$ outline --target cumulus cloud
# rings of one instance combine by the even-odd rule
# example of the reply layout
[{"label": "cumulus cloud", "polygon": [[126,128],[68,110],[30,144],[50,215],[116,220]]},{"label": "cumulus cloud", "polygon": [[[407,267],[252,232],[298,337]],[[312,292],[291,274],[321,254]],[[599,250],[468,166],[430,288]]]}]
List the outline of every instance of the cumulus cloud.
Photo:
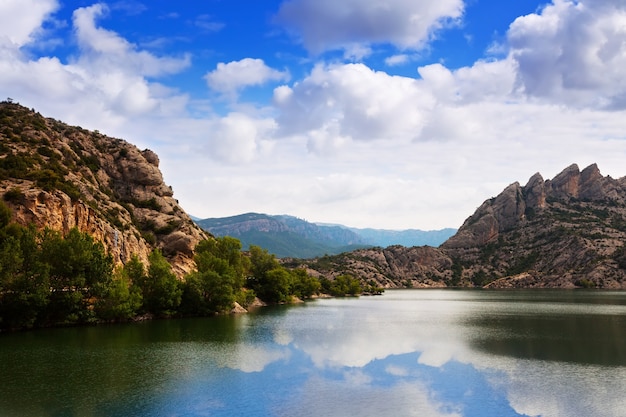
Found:
[{"label": "cumulus cloud", "polygon": [[187,55],[180,58],[166,57],[158,57],[146,51],[141,50],[116,33],[97,26],[95,21],[108,13],[107,7],[101,3],[89,7],[77,9],[72,16],[77,39],[82,50],[82,54],[79,60],[81,65],[90,67],[95,70],[97,66],[99,72],[104,72],[113,70],[117,72],[122,71],[142,76],[155,77],[176,73],[188,67],[191,63],[191,57]]},{"label": "cumulus cloud", "polygon": [[209,155],[215,160],[231,164],[240,164],[252,161],[263,149],[263,140],[267,138],[274,127],[274,122],[271,120],[263,120],[256,119],[241,113],[232,113],[224,117],[216,120],[211,127],[205,147]]},{"label": "cumulus cloud", "polygon": [[622,75],[626,64],[626,3],[621,1],[599,0],[576,1],[572,0],[556,0],[537,13],[517,18],[512,24],[508,32],[508,41],[510,45],[510,56],[517,66],[518,86],[523,93],[536,98],[563,104],[614,109],[626,109],[626,78]]},{"label": "cumulus cloud", "polygon": [[[41,29],[42,22],[53,12],[58,8],[58,2],[55,0],[5,0],[0,3],[0,44],[11,45],[17,48],[21,47],[33,41],[36,35]],[[29,12],[24,13],[25,10]]]},{"label": "cumulus cloud", "polygon": [[281,112],[277,120],[284,134],[305,134],[313,141],[330,137],[363,141],[383,139],[394,140],[412,138],[422,126],[424,121],[421,110],[429,108],[433,105],[432,96],[413,79],[405,77],[391,76],[383,72],[377,72],[362,64],[350,64],[346,65],[317,65],[308,77],[290,87],[282,86],[276,89],[274,95],[274,104]]},{"label": "cumulus cloud", "polygon": [[418,2],[411,0],[391,0],[384,2],[368,2],[360,0],[344,0],[339,2],[332,0],[290,0],[282,4],[276,18],[277,21],[297,33],[306,48],[313,53],[320,53],[327,50],[340,49],[357,43],[367,45],[381,43],[390,43],[402,49],[421,49],[437,30],[462,16],[464,5],[463,0],[445,0],[426,2]]},{"label": "cumulus cloud", "polygon": [[239,91],[245,87],[262,85],[271,81],[285,81],[289,79],[289,75],[287,71],[280,71],[273,69],[266,65],[262,59],[245,58],[239,61],[234,61],[227,63],[218,63],[217,68],[205,75],[208,86],[213,90],[226,95],[233,96]]},{"label": "cumulus cloud", "polygon": [[[4,17],[10,11],[11,20],[20,22],[21,32],[16,30],[13,44],[0,43],[0,86],[8,94],[22,101],[32,103],[48,115],[61,118],[65,121],[92,128],[113,131],[131,116],[159,113],[160,108],[169,111],[179,108],[185,98],[173,90],[162,87],[147,79],[178,72],[190,65],[190,56],[176,57],[159,57],[139,48],[114,32],[98,27],[95,21],[108,13],[107,6],[100,4],[74,10],[73,18],[73,32],[80,51],[67,62],[62,62],[56,57],[46,57],[33,58],[22,53],[21,47],[41,31],[45,20],[57,6],[55,2],[39,1],[26,8],[23,1],[17,9],[5,10],[0,15]],[[10,8],[13,2],[3,2],[0,8]],[[2,25],[4,30],[11,25]]]}]

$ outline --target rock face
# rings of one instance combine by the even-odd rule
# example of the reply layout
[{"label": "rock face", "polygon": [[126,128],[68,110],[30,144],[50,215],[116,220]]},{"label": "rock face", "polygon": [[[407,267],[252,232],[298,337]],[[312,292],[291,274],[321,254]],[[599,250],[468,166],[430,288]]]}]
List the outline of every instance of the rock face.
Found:
[{"label": "rock face", "polygon": [[439,247],[373,249],[345,254],[340,257],[311,261],[307,265],[322,275],[332,276],[341,273],[350,273],[366,281],[373,280],[385,287],[459,285],[464,286],[485,286],[493,288],[546,287],[574,288],[579,287],[626,288],[626,178],[616,179],[602,176],[597,166],[593,164],[581,171],[574,163],[551,180],[544,180],[539,173],[532,176],[524,187],[516,182],[505,188],[499,195],[484,202],[464,223],[457,233]]},{"label": "rock face", "polygon": [[160,248],[171,263],[179,277],[193,268],[193,249],[199,241],[208,237],[207,233],[198,228],[173,197],[173,190],[164,183],[157,155],[149,150],[141,151],[129,143],[49,119],[16,104],[4,102],[0,104],[0,194],[13,211],[15,221],[24,225],[32,223],[39,228],[47,227],[65,233],[75,226],[103,243],[116,262],[124,263],[135,253],[144,263],[153,248]]}]

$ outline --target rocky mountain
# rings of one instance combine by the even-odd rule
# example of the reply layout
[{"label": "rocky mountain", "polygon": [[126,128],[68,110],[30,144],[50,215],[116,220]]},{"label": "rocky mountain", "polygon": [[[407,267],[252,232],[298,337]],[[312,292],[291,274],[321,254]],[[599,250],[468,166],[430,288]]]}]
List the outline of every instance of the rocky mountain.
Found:
[{"label": "rocky mountain", "polygon": [[196,220],[197,224],[205,230],[216,236],[231,236],[240,240],[245,250],[251,245],[259,246],[281,258],[288,257],[307,258],[329,254],[335,254],[367,246],[363,239],[357,234],[344,227],[334,226],[320,226],[292,216],[282,215],[270,215],[255,213],[247,213],[231,217]]},{"label": "rocky mountain", "polygon": [[457,233],[439,247],[406,248],[400,247],[366,249],[333,257],[329,256],[303,262],[312,272],[330,277],[349,272],[365,281],[374,281],[387,288],[401,287],[466,286],[482,286],[492,288],[533,287],[549,287],[572,288],[579,287],[626,288],[626,178],[616,179],[602,175],[595,163],[581,171],[575,163],[550,180],[545,180],[538,172],[523,186],[516,182],[507,187],[501,194],[484,202],[464,223]]},{"label": "rocky mountain", "polygon": [[159,157],[148,149],[141,151],[129,143],[54,120],[12,102],[0,102],[0,194],[13,211],[15,221],[21,224],[33,224],[39,228],[48,227],[65,233],[75,227],[102,242],[117,263],[124,263],[135,253],[146,264],[148,254],[155,248],[160,248],[171,263],[175,272],[180,276],[193,268],[193,249],[200,240],[207,238],[208,234],[195,224],[174,199],[172,189],[164,183],[159,167]]}]

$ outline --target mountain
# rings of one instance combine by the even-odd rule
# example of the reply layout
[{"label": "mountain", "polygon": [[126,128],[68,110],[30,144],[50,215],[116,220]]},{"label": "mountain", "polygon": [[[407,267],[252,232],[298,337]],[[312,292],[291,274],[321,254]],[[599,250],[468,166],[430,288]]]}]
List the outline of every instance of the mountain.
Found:
[{"label": "mountain", "polygon": [[65,233],[74,227],[93,236],[96,240],[102,242],[116,263],[124,263],[135,253],[146,265],[149,252],[159,247],[172,265],[175,273],[180,276],[194,268],[193,249],[198,242],[208,236],[184,211],[173,197],[173,190],[164,183],[157,155],[148,149],[141,151],[130,143],[47,118],[16,103],[5,101],[0,104],[0,195],[13,212],[13,220],[22,225],[34,224],[39,229],[46,227]]},{"label": "mountain", "polygon": [[496,197],[486,200],[464,223],[458,231],[438,248],[426,247],[405,248],[398,246],[364,249],[350,253],[297,262],[292,260],[293,266],[306,266],[313,273],[331,278],[340,274],[350,273],[365,281],[373,281],[386,288],[409,287],[482,286],[490,288],[545,287],[571,288],[582,287],[613,288],[626,288],[626,178],[616,179],[602,175],[595,163],[581,171],[574,163],[551,180],[546,180],[538,173],[532,176],[524,187],[516,182],[507,187]]},{"label": "mountain", "polygon": [[307,258],[329,254],[335,254],[367,246],[357,234],[343,227],[335,226],[320,226],[288,215],[270,215],[255,213],[248,213],[235,216],[222,218],[211,218],[195,221],[200,227],[216,236],[231,236],[240,240],[245,250],[251,245],[259,246],[281,258],[289,257],[302,258]]},{"label": "mountain", "polygon": [[437,230],[431,230],[427,231],[415,229],[397,230],[374,229],[370,228],[361,229],[355,228],[348,228],[363,239],[368,244],[373,246],[386,247],[395,245],[399,245],[407,247],[429,245],[427,246],[437,247],[443,243],[457,231],[456,229],[448,228]]},{"label": "mountain", "polygon": [[230,236],[235,237],[241,241],[244,248],[248,248],[250,244],[262,247],[280,258],[290,257],[299,258],[308,258],[330,254],[335,254],[366,247],[375,246],[386,247],[392,245],[415,246],[425,245],[438,246],[454,233],[456,229],[447,229],[431,231],[411,230],[395,231],[391,230],[350,228],[342,225],[317,223],[311,223],[295,217],[286,215],[271,215],[255,213],[249,213],[240,215],[222,218],[212,218],[200,220],[195,220],[200,227],[216,236]]}]

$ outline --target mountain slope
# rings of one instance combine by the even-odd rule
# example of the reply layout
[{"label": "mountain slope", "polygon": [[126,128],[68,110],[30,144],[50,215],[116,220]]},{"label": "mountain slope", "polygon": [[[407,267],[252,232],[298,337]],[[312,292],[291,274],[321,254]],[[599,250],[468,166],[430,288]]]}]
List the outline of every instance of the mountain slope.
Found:
[{"label": "mountain slope", "polygon": [[134,253],[145,263],[152,248],[161,248],[179,276],[193,268],[193,249],[199,241],[206,238],[207,234],[195,225],[173,197],[172,189],[163,182],[157,155],[149,150],[141,151],[125,141],[64,124],[56,120],[43,117],[34,111],[10,102],[1,102],[0,107],[0,194],[13,211],[13,220],[23,225],[32,224],[39,228],[47,227],[67,233],[73,226],[102,242],[117,263],[125,263]]},{"label": "mountain slope", "polygon": [[319,226],[291,216],[282,215],[274,216],[256,213],[249,213],[225,218],[212,218],[195,221],[198,225],[215,236],[231,236],[240,240],[245,250],[251,245],[259,246],[281,258],[287,257],[306,258],[327,254],[334,254],[365,246],[359,236],[349,230],[336,226],[331,227]]},{"label": "mountain slope", "polygon": [[525,287],[572,287],[626,288],[626,178],[616,179],[602,176],[597,166],[593,164],[581,172],[577,165],[571,165],[551,180],[544,180],[540,174],[533,175],[525,186],[515,183],[510,185],[499,195],[486,201],[464,223],[457,233],[438,248],[408,248],[366,249],[335,257],[326,257],[302,262],[318,274],[330,277],[349,272],[365,281],[372,280],[387,288],[407,286],[485,286],[494,288]]},{"label": "mountain slope", "polygon": [[429,245],[437,247],[454,233],[455,229],[447,229],[432,231],[410,230],[399,231],[375,229],[360,229],[337,225],[313,223],[288,215],[270,215],[255,213],[249,213],[240,215],[222,218],[212,218],[194,221],[204,229],[217,236],[230,236],[238,238],[246,249],[252,244],[263,247],[280,257],[310,258],[327,254],[334,254],[371,246],[385,247],[394,245],[413,246]]}]

